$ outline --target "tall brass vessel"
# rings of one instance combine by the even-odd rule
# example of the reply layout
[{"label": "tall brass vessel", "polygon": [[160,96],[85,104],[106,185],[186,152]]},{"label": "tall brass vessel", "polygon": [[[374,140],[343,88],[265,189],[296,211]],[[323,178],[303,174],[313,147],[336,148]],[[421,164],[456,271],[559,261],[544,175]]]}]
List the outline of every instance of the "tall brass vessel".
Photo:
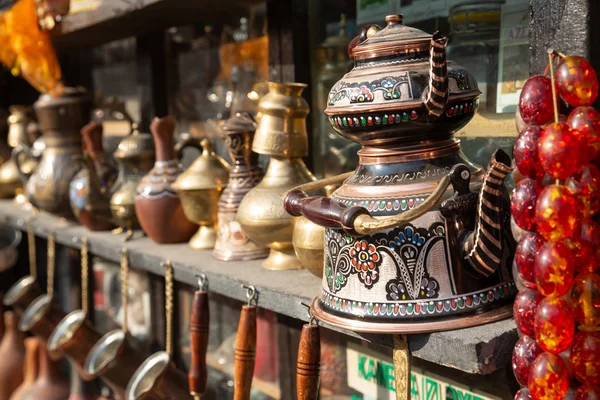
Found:
[{"label": "tall brass vessel", "polygon": [[[213,152],[211,144],[206,138],[201,141],[202,153],[173,183],[172,187],[180,198],[185,215],[191,221],[199,225],[199,229],[189,241],[190,247],[197,250],[212,249],[215,245],[217,234],[216,230],[217,218],[217,207],[220,195],[227,182],[229,175],[229,165],[220,157]],[[197,139],[190,138],[179,145],[176,150],[179,154],[187,146],[197,147]]]},{"label": "tall brass vessel", "polygon": [[229,181],[219,200],[218,207],[217,241],[213,253],[214,258],[225,261],[258,259],[267,257],[269,252],[268,248],[260,245],[249,239],[236,220],[236,217],[240,203],[246,194],[260,182],[264,174],[258,163],[258,154],[252,151],[252,143],[257,124],[248,113],[237,113],[226,121],[223,127],[223,133],[233,164],[229,177]]},{"label": "tall brass vessel", "polygon": [[308,103],[300,95],[307,85],[300,83],[281,83],[269,82],[269,93],[262,98],[259,104],[259,111],[261,117],[252,146],[254,152],[271,156],[270,162],[264,178],[256,187],[246,194],[238,209],[237,220],[250,239],[259,244],[270,248],[270,254],[263,264],[264,268],[276,270],[298,269],[302,266],[293,251],[292,238],[295,219],[287,214],[283,208],[282,195],[293,187],[316,179],[300,158],[308,154],[308,143],[306,127],[306,118],[309,112]]},{"label": "tall brass vessel", "polygon": [[[60,216],[71,217],[72,213],[69,200],[69,190],[70,182],[82,167],[83,163],[80,129],[89,121],[92,107],[91,98],[83,88],[65,88],[64,94],[58,98],[54,98],[46,94],[42,95],[34,105],[35,112],[45,139],[46,148],[36,169],[28,179],[22,174],[22,179],[25,186],[25,195],[33,205],[43,210]],[[19,153],[27,152],[28,148],[21,148],[14,158],[21,173],[24,173]]]}]

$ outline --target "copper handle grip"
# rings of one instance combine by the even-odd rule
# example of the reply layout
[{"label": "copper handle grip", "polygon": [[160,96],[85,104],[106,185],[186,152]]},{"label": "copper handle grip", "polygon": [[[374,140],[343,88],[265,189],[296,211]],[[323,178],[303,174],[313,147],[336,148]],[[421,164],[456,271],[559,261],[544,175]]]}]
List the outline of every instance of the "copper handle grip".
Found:
[{"label": "copper handle grip", "polygon": [[246,305],[242,307],[236,340],[234,363],[234,393],[233,400],[249,400],[254,370],[256,346],[257,326],[256,322],[257,306],[248,306]]},{"label": "copper handle grip", "polygon": [[203,394],[206,390],[207,375],[206,358],[209,334],[209,318],[208,295],[206,291],[196,291],[193,299],[190,326],[191,356],[191,362],[188,376],[189,390],[194,395],[198,395]]},{"label": "copper handle grip", "polygon": [[297,395],[297,400],[315,400],[318,398],[319,390],[320,357],[320,335],[318,326],[306,324],[302,329],[298,352],[296,379]]}]

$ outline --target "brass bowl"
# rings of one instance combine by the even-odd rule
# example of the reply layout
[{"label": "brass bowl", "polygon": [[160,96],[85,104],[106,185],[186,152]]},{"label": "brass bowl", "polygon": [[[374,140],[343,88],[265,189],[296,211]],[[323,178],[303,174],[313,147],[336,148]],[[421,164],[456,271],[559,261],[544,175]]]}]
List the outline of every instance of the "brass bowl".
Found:
[{"label": "brass bowl", "polygon": [[317,277],[322,278],[323,274],[324,256],[324,242],[325,228],[313,223],[305,217],[299,217],[296,222],[294,228],[292,241],[295,253],[303,267]]}]

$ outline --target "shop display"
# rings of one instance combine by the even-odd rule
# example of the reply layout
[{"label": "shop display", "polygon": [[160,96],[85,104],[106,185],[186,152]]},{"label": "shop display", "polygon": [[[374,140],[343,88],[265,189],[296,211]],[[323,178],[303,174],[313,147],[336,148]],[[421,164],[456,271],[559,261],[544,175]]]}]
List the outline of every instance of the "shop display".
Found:
[{"label": "shop display", "polygon": [[89,270],[88,259],[87,238],[83,236],[81,246],[81,309],[73,311],[68,314],[59,322],[54,330],[48,338],[47,347],[50,352],[54,354],[61,354],[67,357],[76,368],[82,379],[91,380],[83,367],[87,356],[94,345],[101,338],[102,334],[97,331],[88,319],[88,278]]},{"label": "shop display", "polygon": [[242,306],[236,338],[235,346],[234,369],[234,391],[233,400],[250,400],[250,394],[254,372],[256,352],[257,330],[257,318],[256,289],[252,286],[247,288],[248,305]]},{"label": "shop display", "polygon": [[[136,189],[141,180],[153,167],[155,160],[155,154],[154,143],[150,134],[139,132],[137,124],[132,124],[132,133],[121,141],[113,154],[113,156],[118,165],[118,176],[117,180],[111,188],[110,206],[113,219],[121,229],[117,232],[126,231],[125,241],[129,239],[133,236],[133,229],[139,229],[140,225],[135,212],[135,203]],[[107,187],[102,190],[109,190]]]},{"label": "shop display", "polygon": [[40,347],[42,345],[38,338],[34,337],[24,339],[25,352],[25,356],[23,368],[23,381],[15,391],[10,395],[9,400],[25,400],[31,387],[37,379],[39,375]]},{"label": "shop display", "polygon": [[198,229],[196,224],[189,221],[185,216],[181,202],[172,185],[182,172],[180,161],[174,156],[174,136],[175,123],[170,116],[160,118],[155,118],[150,127],[155,144],[156,152],[156,161],[151,171],[141,179],[136,189],[135,204],[135,210],[137,218],[144,232],[156,243],[180,243],[189,241],[193,234]]},{"label": "shop display", "polygon": [[4,399],[8,399],[11,395],[22,383],[24,379],[24,367],[25,351],[24,342],[25,338],[22,332],[19,331],[18,326],[17,315],[10,311],[6,311],[3,316],[4,320],[4,334],[0,343],[0,398]]},{"label": "shop display", "polygon": [[[352,173],[300,186],[286,195],[285,208],[293,216],[303,215],[312,221],[325,227],[325,250],[322,292],[312,306],[313,314],[319,319],[336,326],[352,330],[385,333],[436,331],[476,325],[511,316],[509,304],[517,291],[510,274],[514,245],[508,221],[508,196],[503,187],[504,178],[512,171],[510,158],[501,150],[495,152],[486,170],[472,163],[464,157],[453,134],[471,119],[477,107],[480,93],[475,80],[466,70],[456,64],[446,62],[445,54],[446,38],[438,33],[433,35],[402,25],[402,15],[386,16],[387,26],[380,30],[372,28],[362,31],[358,41],[350,50],[356,66],[331,89],[326,113],[334,129],[341,135],[361,144],[359,167]],[[330,197],[309,197],[305,192],[344,182]]]},{"label": "shop display", "polygon": [[116,178],[116,171],[108,161],[103,151],[103,126],[95,122],[91,122],[81,129],[84,147],[84,166],[75,176],[70,184],[69,195],[72,212],[79,222],[92,231],[113,229],[115,226],[112,221],[110,206],[110,190]]},{"label": "shop display", "polygon": [[207,281],[205,276],[198,277],[198,284],[199,288],[194,293],[190,323],[191,362],[188,374],[188,381],[190,393],[194,398],[194,400],[201,400],[206,391],[207,377],[206,356],[208,345],[210,316],[207,289]]},{"label": "shop display", "polygon": [[150,398],[158,400],[166,400],[174,398],[179,399],[189,398],[189,391],[186,384],[187,378],[183,372],[174,365],[172,349],[173,341],[172,333],[173,329],[173,269],[170,261],[165,261],[165,325],[166,329],[165,340],[165,351],[159,351],[150,356],[144,361],[130,378],[129,382],[125,391],[125,399],[136,400],[146,398]]},{"label": "shop display", "polygon": [[85,374],[91,378],[101,377],[116,396],[122,399],[126,398],[125,393],[130,378],[144,361],[144,355],[132,346],[128,332],[128,309],[127,305],[129,301],[128,291],[129,275],[129,262],[127,249],[123,248],[121,255],[120,275],[121,281],[121,301],[123,312],[123,317],[121,328],[110,331],[103,336],[96,342],[87,355],[83,367]]},{"label": "shop display", "polygon": [[313,322],[312,317],[309,323],[303,325],[300,337],[296,374],[296,388],[298,400],[315,400],[319,398],[319,377],[321,357],[320,346],[320,334],[319,327]]},{"label": "shop display", "polygon": [[[82,167],[82,144],[80,130],[89,120],[92,107],[91,99],[83,88],[65,88],[63,96],[55,99],[49,95],[42,95],[34,105],[35,112],[43,134],[46,146],[36,169],[28,179],[22,174],[26,197],[33,205],[45,211],[61,216],[68,217],[72,216],[69,201],[69,186],[72,180]],[[15,159],[18,168],[22,173],[19,152],[30,153],[29,148],[18,148]]]},{"label": "shop display", "polygon": [[256,122],[248,113],[237,113],[224,123],[222,130],[232,162],[232,167],[229,173],[229,180],[219,199],[218,206],[217,241],[212,255],[217,259],[227,261],[249,260],[268,257],[269,249],[259,245],[249,238],[236,220],[239,205],[246,194],[260,182],[264,175],[262,170],[258,164],[258,154],[252,151],[252,144],[256,127]]},{"label": "shop display", "polygon": [[[514,309],[518,330],[523,336],[517,344],[513,357],[513,369],[520,384],[527,387],[531,400],[558,400],[570,398],[568,392],[577,390],[573,378],[583,385],[597,385],[600,368],[600,341],[594,336],[600,322],[600,314],[595,310],[600,302],[600,279],[595,272],[597,247],[599,242],[594,219],[599,207],[597,203],[600,178],[596,165],[588,163],[597,155],[598,140],[595,110],[588,108],[598,96],[598,80],[595,72],[587,61],[580,57],[569,56],[550,50],[548,67],[544,75],[533,76],[525,84],[518,109],[526,124],[544,126],[524,128],[515,144],[521,151],[521,144],[530,139],[522,137],[535,130],[539,132],[538,151],[522,151],[517,165],[530,182],[544,182],[539,178],[545,175],[550,177],[545,185],[535,183],[539,188],[533,197],[525,186],[517,185],[512,199],[513,209],[523,209],[525,204],[536,212],[526,220],[515,220],[520,227],[529,231],[521,238],[517,249],[518,273],[530,289],[522,289],[517,297],[523,305]],[[565,123],[560,120],[558,98],[565,101],[572,110]],[[583,386],[576,395],[576,399],[593,398],[595,388]],[[518,392],[515,399],[524,397]],[[534,259],[532,272],[530,259]]]},{"label": "shop display", "polygon": [[285,192],[293,187],[316,179],[308,169],[301,158],[308,153],[308,139],[306,129],[306,119],[309,110],[307,102],[300,95],[307,86],[303,83],[281,83],[269,82],[269,93],[260,100],[259,107],[261,118],[251,147],[254,152],[270,156],[269,166],[262,181],[245,195],[239,206],[237,219],[243,231],[256,243],[270,248],[269,256],[262,264],[266,269],[281,270],[297,269],[302,268],[293,250],[292,241],[294,218],[285,213],[281,197]]},{"label": "shop display", "polygon": [[190,247],[197,250],[210,249],[214,248],[217,238],[217,209],[221,192],[226,185],[229,175],[229,165],[220,157],[213,152],[211,143],[205,138],[199,143],[194,137],[179,143],[176,147],[179,159],[183,149],[189,146],[201,149],[202,153],[195,160],[175,181],[172,185],[172,189],[176,192],[180,199],[186,217],[192,222],[199,225],[199,229],[189,241]]}]

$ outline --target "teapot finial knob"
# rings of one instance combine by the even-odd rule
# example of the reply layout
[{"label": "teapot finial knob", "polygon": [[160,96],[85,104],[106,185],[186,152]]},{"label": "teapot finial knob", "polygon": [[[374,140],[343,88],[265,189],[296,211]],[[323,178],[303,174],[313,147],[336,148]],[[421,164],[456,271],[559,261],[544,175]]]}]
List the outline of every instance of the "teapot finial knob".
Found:
[{"label": "teapot finial knob", "polygon": [[393,14],[385,16],[387,17],[384,18],[388,25],[402,24],[403,22],[403,14]]}]

